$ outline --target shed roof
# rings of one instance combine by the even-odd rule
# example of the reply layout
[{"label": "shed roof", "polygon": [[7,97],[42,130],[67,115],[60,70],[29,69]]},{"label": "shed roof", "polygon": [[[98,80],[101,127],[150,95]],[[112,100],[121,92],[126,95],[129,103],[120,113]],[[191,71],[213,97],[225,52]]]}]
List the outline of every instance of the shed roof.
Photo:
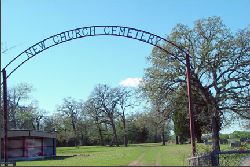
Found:
[{"label": "shed roof", "polygon": [[[8,133],[8,137],[26,137],[24,136],[31,137],[36,137],[51,138],[56,138],[56,133],[54,132],[37,131],[32,130],[9,130]],[[3,134],[2,132],[1,138],[3,138]]]}]

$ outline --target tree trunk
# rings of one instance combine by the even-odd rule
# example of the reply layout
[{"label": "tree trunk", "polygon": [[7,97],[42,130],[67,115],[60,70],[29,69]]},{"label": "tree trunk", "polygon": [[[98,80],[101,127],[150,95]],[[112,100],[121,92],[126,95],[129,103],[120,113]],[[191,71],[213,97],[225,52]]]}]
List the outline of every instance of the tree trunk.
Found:
[{"label": "tree trunk", "polygon": [[14,117],[13,122],[14,129],[17,129],[17,125],[16,120]]},{"label": "tree trunk", "polygon": [[212,69],[213,85],[216,92],[215,96],[216,97],[212,99],[213,112],[212,121],[212,133],[213,149],[215,151],[220,151],[219,137],[220,123],[220,119],[218,107],[218,100],[220,96],[220,91],[218,87],[218,85],[216,69]]},{"label": "tree trunk", "polygon": [[114,136],[112,134],[112,140],[111,138],[110,145],[108,146],[112,147],[114,142]]},{"label": "tree trunk", "polygon": [[111,123],[111,124],[113,132],[113,136],[112,141],[114,140],[117,147],[119,146],[118,139],[116,131],[115,123],[114,122],[112,118]]},{"label": "tree trunk", "polygon": [[[214,113],[216,114],[212,116],[212,147],[213,151],[220,151],[220,147],[219,142],[220,138],[219,137],[219,118],[218,114]],[[219,111],[214,111],[217,112]]]},{"label": "tree trunk", "polygon": [[179,144],[183,144],[183,135],[179,135],[178,138],[178,140]]},{"label": "tree trunk", "polygon": [[219,134],[219,118],[218,114],[215,113],[219,111],[215,111],[213,116],[212,117],[212,151],[213,149],[212,154],[212,166],[218,166],[219,164],[219,157],[217,153],[220,151]]},{"label": "tree trunk", "polygon": [[40,121],[37,121],[36,131],[37,129],[39,132],[40,128]]},{"label": "tree trunk", "polygon": [[154,143],[157,143],[158,141],[157,137],[158,133],[157,127],[155,133],[154,138]]},{"label": "tree trunk", "polygon": [[102,130],[99,124],[97,125],[100,138],[100,142],[102,146],[104,146],[104,142],[102,132]]},{"label": "tree trunk", "polygon": [[77,145],[77,141],[76,128],[75,124],[72,120],[72,126],[75,137],[74,135],[74,142],[76,148]]},{"label": "tree trunk", "polygon": [[196,134],[195,134],[197,141],[197,143],[203,143],[201,138],[202,136],[202,134],[200,126],[195,126],[195,128],[196,132],[195,130]]},{"label": "tree trunk", "polygon": [[17,124],[17,123],[15,115],[16,113],[13,108],[9,111],[13,113],[12,118],[13,116],[13,120],[11,122],[13,123],[13,127],[14,129],[18,129]]},{"label": "tree trunk", "polygon": [[164,145],[166,145],[165,142],[165,137],[164,128],[162,131],[162,145],[166,146]]},{"label": "tree trunk", "polygon": [[127,147],[128,147],[128,141],[127,132],[125,132],[124,137],[124,146]]},{"label": "tree trunk", "polygon": [[176,145],[179,144],[178,135],[176,135],[175,139]]},{"label": "tree trunk", "polygon": [[123,120],[121,121],[123,121],[124,135],[124,146],[127,147],[128,145],[128,139],[127,135],[126,122],[124,112],[123,114]]},{"label": "tree trunk", "polygon": [[84,138],[83,134],[81,134],[81,140],[79,141],[81,141],[80,145],[82,146],[85,145]]}]

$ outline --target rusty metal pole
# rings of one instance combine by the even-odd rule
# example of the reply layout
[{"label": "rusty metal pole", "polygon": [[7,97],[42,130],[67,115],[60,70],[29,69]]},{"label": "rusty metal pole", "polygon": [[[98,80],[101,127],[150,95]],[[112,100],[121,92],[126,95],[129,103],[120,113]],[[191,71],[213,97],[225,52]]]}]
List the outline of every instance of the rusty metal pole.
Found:
[{"label": "rusty metal pole", "polygon": [[192,156],[194,157],[196,153],[195,137],[194,128],[193,111],[193,106],[191,90],[191,84],[190,79],[191,75],[190,68],[190,57],[188,53],[186,53],[186,68],[187,86],[188,102],[189,112],[190,128],[190,133],[192,149]]},{"label": "rusty metal pole", "polygon": [[[2,128],[2,124],[3,120],[1,116],[0,118],[0,123],[1,121],[0,125],[1,123],[0,128],[0,164],[2,161],[2,132],[3,132]],[[3,112],[2,109],[2,101],[1,103],[1,107],[0,111]],[[0,84],[1,82],[1,77],[0,79]],[[0,75],[1,75],[1,74],[0,73]],[[0,85],[0,87],[1,87],[1,86]],[[2,92],[2,89],[1,90]],[[1,100],[2,100],[2,99],[1,98]],[[2,114],[2,113],[1,112],[1,114]]]},{"label": "rusty metal pole", "polygon": [[3,76],[3,108],[4,114],[3,112],[4,116],[4,126],[3,124],[4,130],[4,161],[7,162],[8,162],[8,133],[7,128],[8,130],[7,125],[8,120],[7,117],[8,119],[7,103],[7,83],[6,70],[4,69],[2,70]]}]

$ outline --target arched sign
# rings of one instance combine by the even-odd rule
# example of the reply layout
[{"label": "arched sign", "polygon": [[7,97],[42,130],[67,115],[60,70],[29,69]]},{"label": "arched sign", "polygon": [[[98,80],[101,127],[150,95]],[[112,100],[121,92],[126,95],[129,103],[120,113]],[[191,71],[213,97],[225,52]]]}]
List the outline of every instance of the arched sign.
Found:
[{"label": "arched sign", "polygon": [[[8,160],[8,156],[7,149],[8,151],[7,122],[7,117],[8,113],[7,104],[7,78],[21,66],[33,57],[42,52],[52,47],[71,40],[75,39],[88,37],[95,36],[111,36],[124,37],[137,40],[143,42],[147,43],[153,46],[157,47],[168,54],[173,57],[181,63],[186,64],[187,86],[187,90],[189,105],[190,130],[191,141],[192,147],[192,155],[195,156],[196,148],[195,149],[194,131],[194,127],[192,109],[191,89],[190,82],[190,57],[187,51],[183,48],[170,41],[159,36],[146,31],[137,29],[135,28],[119,26],[91,26],[87,27],[83,27],[74,29],[67,31],[62,32],[58,34],[51,36],[33,45],[18,55],[13,59],[1,70],[3,78],[3,99],[4,121],[4,161],[7,162]],[[185,54],[185,60],[179,58],[178,56],[163,48],[163,43],[168,43],[178,50],[180,54]],[[6,72],[9,68],[10,73],[7,76]]]},{"label": "arched sign", "polygon": [[165,42],[169,43],[170,44],[181,51],[181,53],[182,53],[186,54],[187,52],[182,48],[178,46],[174,43],[163,38],[159,36],[146,31],[137,29],[135,28],[119,26],[92,26],[88,27],[83,27],[70,30],[66,31],[60,33],[49,37],[33,45],[21,53],[9,62],[9,63],[3,68],[7,70],[7,69],[14,61],[18,61],[19,59],[20,64],[11,68],[12,70],[7,76],[7,78],[18,68],[30,59],[40,53],[52,47],[68,41],[74,40],[75,39],[88,37],[95,36],[112,36],[123,37],[137,40],[143,42],[144,42],[159,48],[164,51],[168,54],[172,56],[176,59],[183,63],[183,60],[180,60],[180,58],[162,47]]}]

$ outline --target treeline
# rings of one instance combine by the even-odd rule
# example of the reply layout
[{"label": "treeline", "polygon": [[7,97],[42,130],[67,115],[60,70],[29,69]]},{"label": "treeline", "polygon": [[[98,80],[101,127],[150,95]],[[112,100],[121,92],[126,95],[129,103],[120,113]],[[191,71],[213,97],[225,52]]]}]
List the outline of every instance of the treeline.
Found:
[{"label": "treeline", "polygon": [[56,131],[57,135],[57,145],[60,146],[96,145],[114,145],[118,146],[122,144],[126,146],[132,143],[157,142],[161,142],[165,143],[169,138],[170,134],[170,123],[167,121],[160,121],[157,113],[152,110],[145,111],[131,112],[134,107],[136,107],[139,100],[135,95],[137,91],[123,87],[117,87],[113,88],[107,85],[100,84],[96,86],[89,97],[86,101],[78,100],[71,97],[64,98],[52,116],[46,116],[47,111],[40,110],[36,101],[29,101],[33,88],[27,84],[20,84],[13,88],[10,88],[8,92],[9,124],[9,129],[24,129],[50,131]]},{"label": "treeline", "polygon": [[[117,87],[113,88],[104,84],[97,85],[86,100],[77,100],[71,97],[64,98],[61,104],[58,105],[53,115],[48,116],[46,111],[39,109],[37,101],[30,101],[30,96],[33,90],[32,86],[25,84],[20,84],[8,90],[9,129],[24,129],[48,131],[56,131],[57,135],[57,146],[64,146],[93,145],[108,145],[112,146],[127,145],[133,143],[156,142],[162,142],[163,146],[170,138],[173,143],[173,137],[170,133],[172,129],[175,135],[174,139],[176,144],[182,144],[189,140],[189,118],[187,112],[187,102],[184,89],[180,89],[172,98],[172,102],[160,107],[155,106],[151,101],[146,102],[147,97],[143,89],[144,84],[138,89],[131,89],[123,87]],[[210,122],[209,118],[204,115],[206,110],[195,113],[200,116],[195,120],[195,128],[201,132],[196,134],[197,142],[202,142],[201,138],[202,132],[209,132]],[[146,104],[142,111],[136,111],[136,107],[142,102]],[[199,97],[195,100],[198,101]]]},{"label": "treeline", "polygon": [[223,139],[239,139],[243,138],[250,139],[250,131],[234,131],[233,133],[227,134],[220,134],[220,138]]}]

